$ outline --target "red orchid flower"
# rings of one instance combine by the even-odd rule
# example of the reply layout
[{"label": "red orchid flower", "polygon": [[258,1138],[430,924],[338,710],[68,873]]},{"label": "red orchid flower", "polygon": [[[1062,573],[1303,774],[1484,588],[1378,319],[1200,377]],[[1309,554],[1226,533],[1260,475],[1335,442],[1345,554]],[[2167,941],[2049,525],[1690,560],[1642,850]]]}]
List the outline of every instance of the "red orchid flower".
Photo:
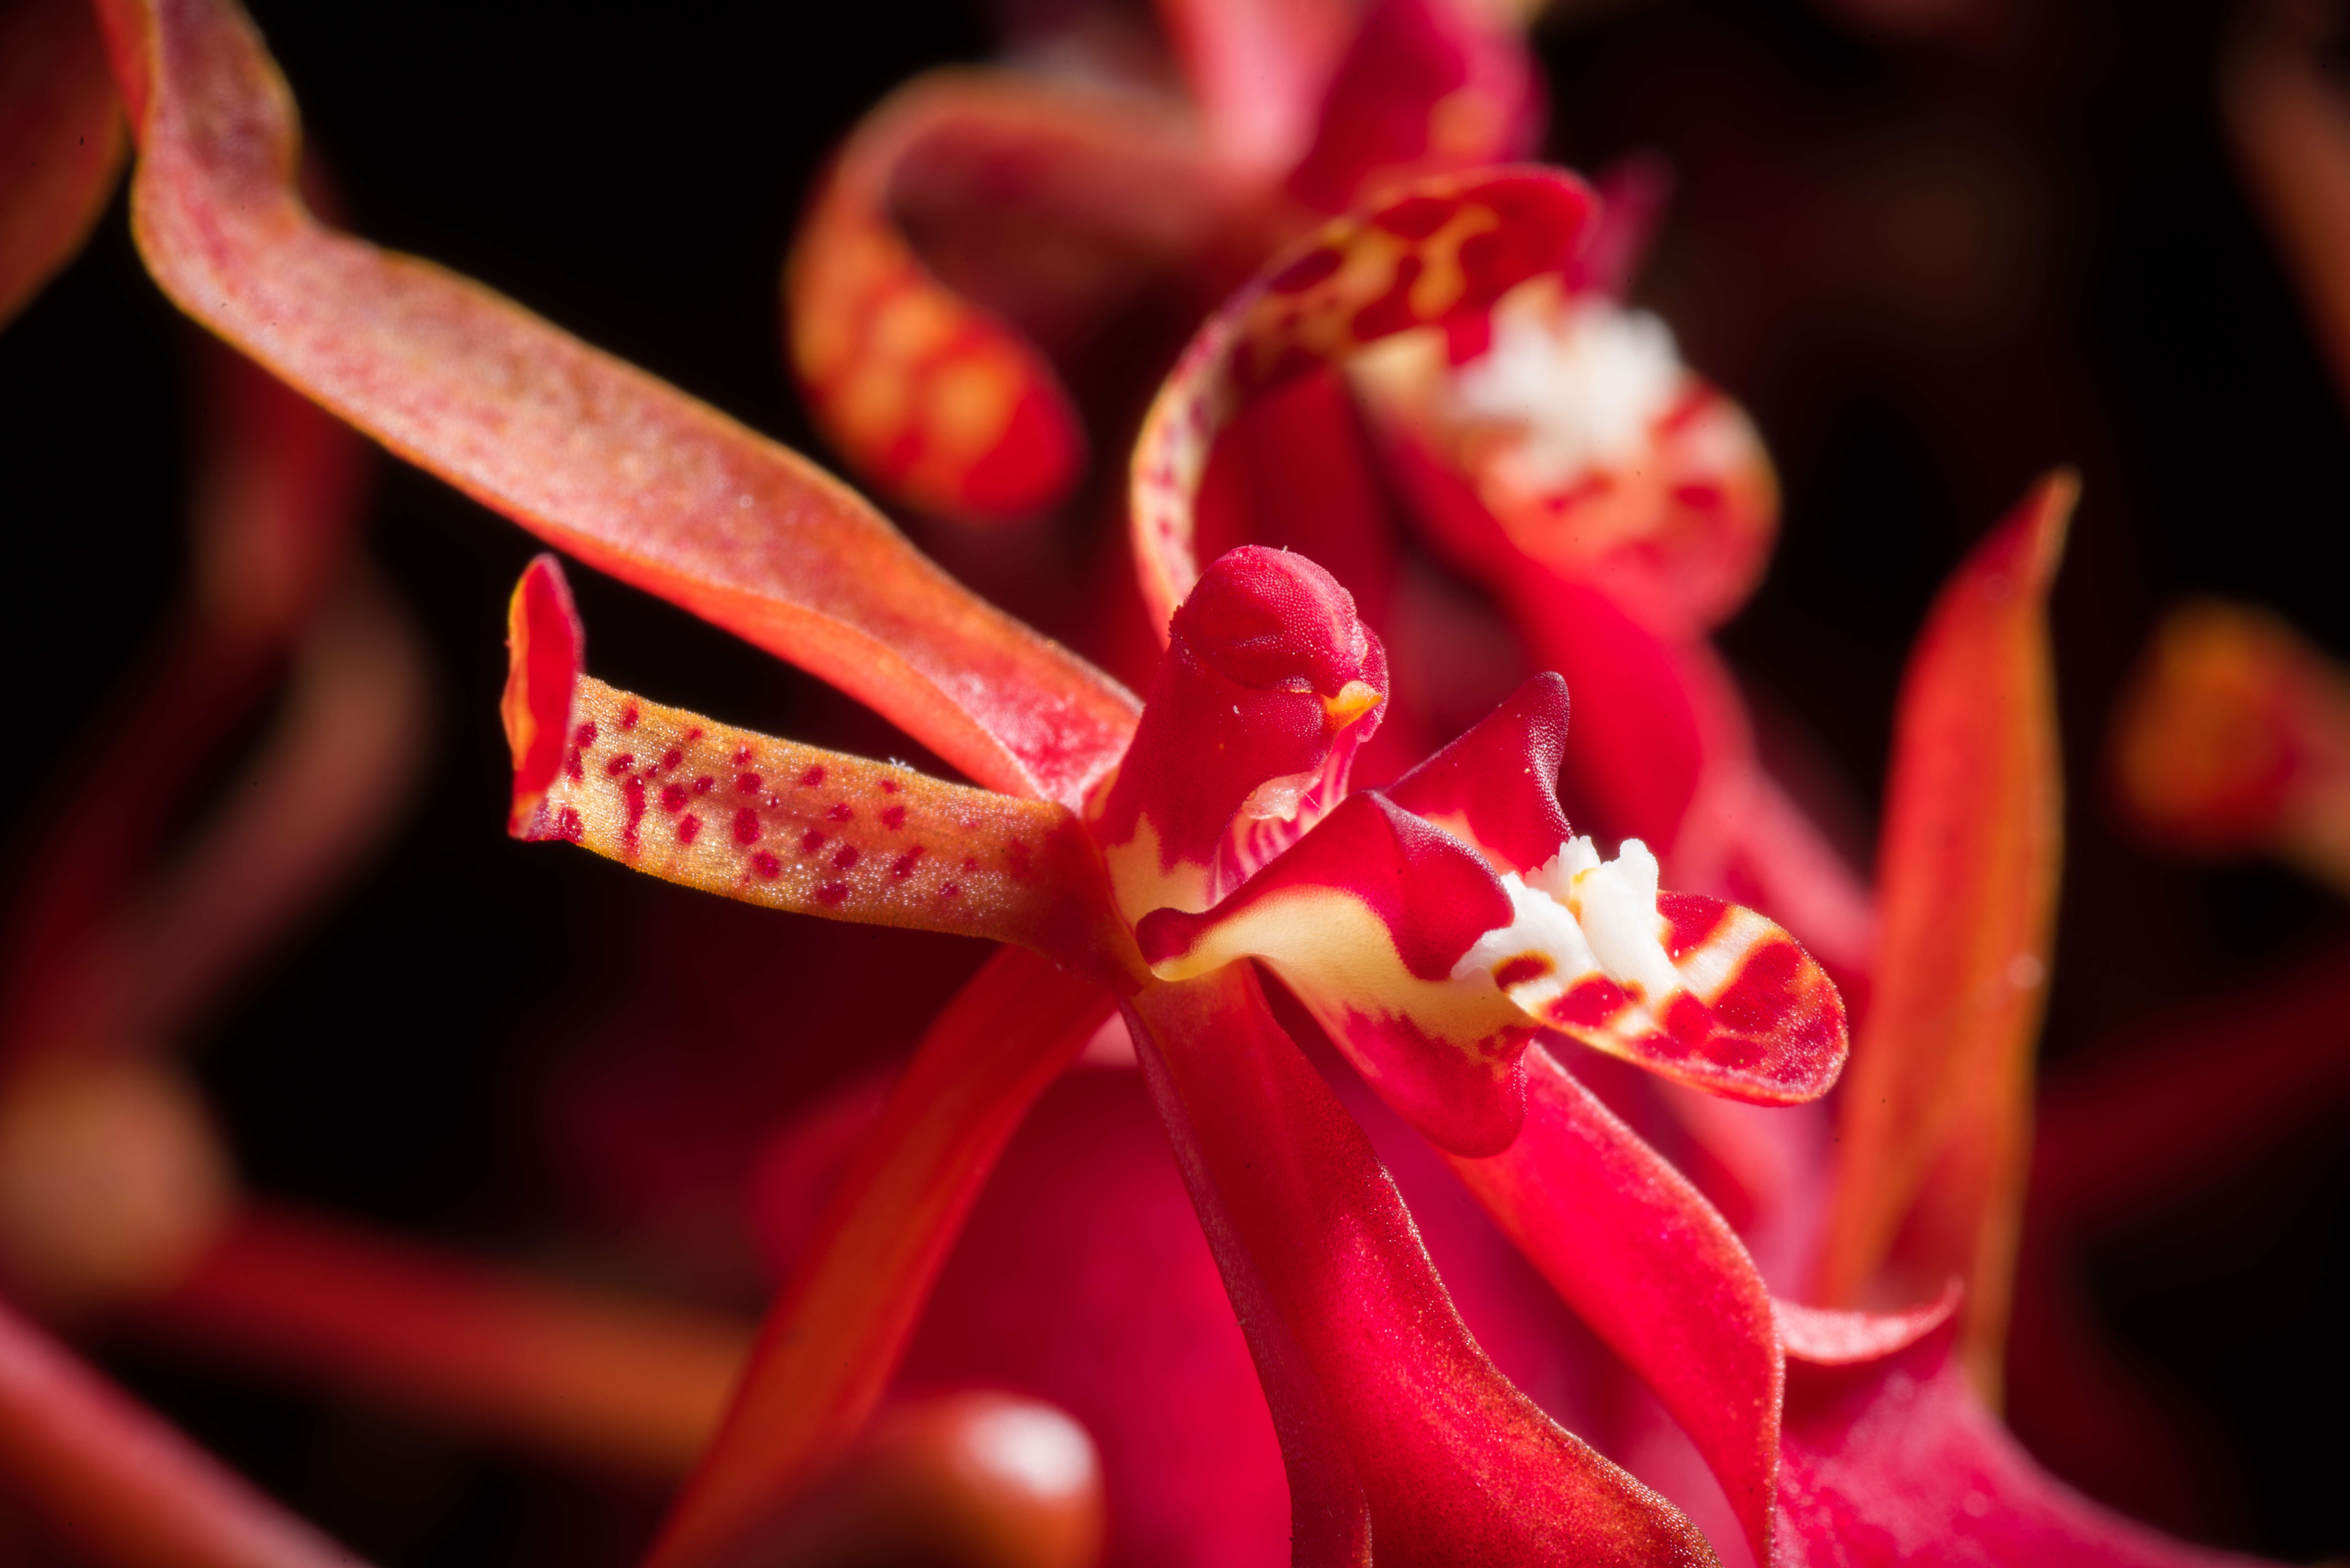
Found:
[{"label": "red orchid flower", "polygon": [[[1636,1562],[1705,1552],[1683,1520],[1554,1426],[1492,1371],[1453,1316],[1392,1185],[1326,1085],[1270,1020],[1249,965],[1177,981],[1144,974],[1136,921],[1092,830],[1122,781],[1130,702],[1069,657],[957,593],[848,494],[734,424],[569,340],[484,290],[320,229],[292,197],[285,93],[241,17],[199,0],[151,8],[125,2],[108,15],[143,156],[134,210],[149,262],[182,304],[325,404],[539,529],[863,693],[977,778],[1032,796],[1021,801],[738,732],[616,692],[578,674],[580,636],[553,573],[535,570],[518,593],[511,721],[524,821],[781,903],[1052,945],[1073,969],[1010,951],[942,1019],[883,1117],[659,1554],[681,1562],[787,1529],[791,1491],[860,1426],[947,1233],[1022,1107],[1120,996],[1279,1412],[1303,1555],[1519,1559],[1564,1550]],[[1764,1554],[1784,1503],[1783,1550],[1873,1562],[2002,1547],[2161,1561],[2156,1548],[2041,1483],[1976,1408],[1902,1349],[1935,1315],[1902,1322],[1774,1311],[1726,1225],[1541,1053],[1530,1053],[1523,1130],[1486,1161],[1504,1223],[1661,1387],[1711,1387],[1724,1479]],[[1351,347],[1348,333],[1316,331],[1393,294],[1403,327],[1482,310],[1575,229],[1574,188],[1543,176],[1503,174],[1406,198],[1453,205],[1425,252],[1396,246],[1392,207],[1324,237],[1344,280],[1267,336],[1307,358]],[[1347,690],[1373,666],[1329,595],[1300,590],[1342,639],[1303,643],[1311,670],[1251,669],[1331,740],[1371,711]],[[1239,898],[1347,812],[1325,748],[1234,800],[1272,808],[1253,824],[1328,809],[1255,867],[1244,845],[1230,863]],[[1625,1004],[1595,1020],[1625,1050],[1673,1030],[1676,992],[1724,1012],[1709,979],[1596,963]],[[1353,796],[1419,846],[1477,815],[1440,786],[1479,744],[1435,765],[1420,806]],[[1777,1431],[1782,1346],[1802,1363],[1866,1365],[1844,1390]],[[1467,881],[1540,869],[1508,827],[1541,815],[1523,810],[1440,859]],[[1590,1256],[1555,1219],[1580,1199],[1632,1254]],[[1552,927],[1624,903],[1568,881]],[[1136,821],[1185,818],[1197,797],[1141,789]],[[2000,538],[2050,564],[2044,505]],[[1887,1440],[1887,1409],[1911,1411],[1933,1457]],[[2021,601],[2000,553],[1963,587]],[[1204,637],[1196,652],[1224,680],[1245,641]],[[1762,1374],[1726,1399],[1717,1364]],[[726,777],[735,817],[699,814]],[[1708,1026],[1700,1044],[1773,1037]]]},{"label": "red orchid flower", "polygon": [[810,410],[851,469],[890,497],[970,522],[1008,522],[1035,515],[1067,495],[1085,466],[1086,429],[1052,358],[1078,359],[1099,326],[1169,270],[1196,277],[1181,306],[1194,316],[1275,244],[1380,186],[1524,154],[1539,133],[1539,90],[1523,45],[1477,0],[1380,0],[1362,7],[1305,0],[1275,5],[1170,0],[1158,8],[1191,95],[1174,99],[1118,56],[1088,43],[1090,24],[1111,29],[1107,10],[1087,11],[1025,51],[1045,65],[932,72],[891,95],[857,127],[813,202],[785,273],[788,350]]}]

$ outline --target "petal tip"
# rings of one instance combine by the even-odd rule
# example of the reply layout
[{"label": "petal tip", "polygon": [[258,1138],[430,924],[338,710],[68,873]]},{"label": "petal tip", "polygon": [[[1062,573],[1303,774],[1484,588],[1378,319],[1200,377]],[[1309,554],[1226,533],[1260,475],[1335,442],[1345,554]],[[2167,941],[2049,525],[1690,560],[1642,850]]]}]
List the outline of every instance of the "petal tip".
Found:
[{"label": "petal tip", "polygon": [[545,796],[564,766],[574,694],[583,669],[585,636],[565,575],[555,556],[542,553],[529,563],[513,593],[508,610],[509,673],[501,703],[501,714],[515,772],[507,831],[518,839],[542,836],[538,820]]}]

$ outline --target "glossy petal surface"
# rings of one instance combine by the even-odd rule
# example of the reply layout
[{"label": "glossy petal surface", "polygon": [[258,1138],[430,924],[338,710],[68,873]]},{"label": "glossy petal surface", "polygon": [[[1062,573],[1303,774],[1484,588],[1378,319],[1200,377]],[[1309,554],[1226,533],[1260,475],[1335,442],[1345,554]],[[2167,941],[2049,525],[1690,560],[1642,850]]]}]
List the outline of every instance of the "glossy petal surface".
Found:
[{"label": "glossy petal surface", "polygon": [[133,189],[134,234],[156,278],[183,308],[296,388],[408,458],[589,562],[798,663],[869,703],[977,780],[1011,792],[1073,802],[1120,750],[1132,722],[1132,699],[1101,673],[961,589],[856,495],[793,452],[652,378],[588,347],[475,283],[323,228],[290,188],[296,130],[291,98],[248,21],[226,0],[104,0],[111,47],[142,154]]},{"label": "glossy petal surface", "polygon": [[1875,991],[1841,1107],[1837,1199],[1821,1263],[1822,1297],[1838,1304],[1864,1299],[1902,1227],[1908,1231],[1898,1272],[1919,1295],[1955,1275],[1968,1282],[1964,1353],[1982,1387],[1996,1389],[2017,1210],[2028,1152],[2029,1080],[2045,984],[2059,863],[2061,782],[2044,606],[2077,484],[2062,473],[2043,483],[1967,557],[1936,602],[1905,676],[1879,864],[1885,926]]}]

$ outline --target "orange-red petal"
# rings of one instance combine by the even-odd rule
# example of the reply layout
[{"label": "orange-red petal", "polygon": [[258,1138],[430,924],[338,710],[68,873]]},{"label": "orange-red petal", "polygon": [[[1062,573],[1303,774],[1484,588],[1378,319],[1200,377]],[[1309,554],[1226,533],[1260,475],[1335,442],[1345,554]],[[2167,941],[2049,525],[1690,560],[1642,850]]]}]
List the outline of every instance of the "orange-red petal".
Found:
[{"label": "orange-red petal", "polygon": [[108,202],[128,146],[100,33],[83,0],[28,0],[0,14],[0,146],[8,150],[0,161],[0,325],[5,325],[77,254]]}]

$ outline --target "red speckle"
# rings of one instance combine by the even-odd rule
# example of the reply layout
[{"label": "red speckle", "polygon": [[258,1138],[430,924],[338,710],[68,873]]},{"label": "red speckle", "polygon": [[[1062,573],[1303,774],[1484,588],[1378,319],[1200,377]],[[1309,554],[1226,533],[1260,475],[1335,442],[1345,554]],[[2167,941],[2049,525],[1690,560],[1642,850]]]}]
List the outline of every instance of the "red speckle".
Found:
[{"label": "red speckle", "polygon": [[859,850],[855,846],[844,846],[833,856],[831,863],[834,868],[845,872],[854,867],[861,858]]},{"label": "red speckle", "polygon": [[806,769],[799,778],[798,783],[800,787],[808,788],[817,787],[821,785],[826,776],[826,769],[820,764],[814,764]]},{"label": "red speckle", "polygon": [[1697,510],[1718,511],[1724,504],[1724,494],[1721,487],[1711,483],[1691,483],[1676,486],[1673,492],[1673,499],[1680,505]]},{"label": "red speckle", "polygon": [[813,855],[827,840],[827,836],[819,829],[811,827],[805,832],[799,843],[799,850],[802,855]]},{"label": "red speckle", "polygon": [[584,761],[581,750],[576,746],[570,750],[565,764],[567,774],[574,782],[584,781]]},{"label": "red speckle", "polygon": [[885,777],[879,781],[881,791],[886,794],[894,794],[899,793],[901,787],[896,781]]},{"label": "red speckle", "polygon": [[707,774],[697,777],[693,782],[692,790],[696,795],[705,795],[712,792],[715,785],[714,778]]},{"label": "red speckle", "polygon": [[645,786],[640,780],[631,777],[625,782],[624,788],[627,814],[623,835],[624,845],[630,853],[637,849],[639,842],[639,827],[646,810],[647,802]]},{"label": "red speckle", "polygon": [[598,726],[590,721],[582,722],[577,729],[574,735],[574,744],[583,750],[593,745],[598,738]]},{"label": "red speckle", "polygon": [[660,796],[661,806],[666,812],[674,815],[683,809],[689,799],[688,791],[682,786],[673,783],[663,786]]},{"label": "red speckle", "polygon": [[1425,241],[1441,228],[1458,212],[1459,202],[1454,199],[1423,195],[1408,198],[1374,215],[1371,222],[1377,227],[1413,242]]},{"label": "red speckle", "polygon": [[1668,1033],[1683,1044],[1692,1049],[1701,1046],[1714,1032],[1712,1013],[1696,997],[1683,992],[1668,1005],[1660,1021]]},{"label": "red speckle", "polygon": [[828,819],[837,822],[847,822],[854,819],[854,811],[846,802],[834,805],[827,813]]},{"label": "red speckle", "polygon": [[681,749],[671,747],[663,753],[659,763],[659,771],[665,773],[675,769],[681,765],[683,760],[683,753]]},{"label": "red speckle", "polygon": [[1030,847],[1024,839],[1014,838],[1007,845],[1005,852],[1012,874],[1015,878],[1025,880],[1033,874],[1033,856]]},{"label": "red speckle", "polygon": [[962,889],[959,883],[949,882],[941,886],[937,895],[941,898],[952,898],[961,896]]},{"label": "red speckle", "polygon": [[734,754],[733,760],[734,766],[741,767],[746,765],[752,761],[754,753],[753,748],[745,746],[739,749]]},{"label": "red speckle", "polygon": [[683,738],[686,742],[690,743],[702,738],[705,732],[702,727],[696,726],[689,729]]},{"label": "red speckle", "polygon": [[558,811],[556,821],[556,836],[576,843],[584,839],[584,824],[580,815],[576,808],[566,805]]},{"label": "red speckle", "polygon": [[1285,295],[1300,293],[1328,278],[1339,269],[1343,258],[1336,249],[1323,247],[1310,252],[1284,268],[1268,281],[1267,286],[1273,292]]},{"label": "red speckle", "polygon": [[[1803,1010],[1804,997],[1797,982],[1803,965],[1803,955],[1792,940],[1773,940],[1758,946],[1747,957],[1730,985],[1714,999],[1713,1011],[1725,1025],[1742,1033],[1770,1033],[1782,1030]],[[1828,1015],[1830,1009],[1819,1008],[1818,1012]]]},{"label": "red speckle", "polygon": [[1613,981],[1598,975],[1583,980],[1550,1003],[1545,1011],[1552,1021],[1562,1025],[1593,1028],[1604,1025],[1624,1007],[1627,1000],[1624,992]]},{"label": "red speckle", "polygon": [[1676,963],[1706,941],[1726,916],[1729,907],[1719,900],[1700,895],[1664,892],[1658,897],[1657,908],[1669,927],[1664,943],[1669,959]]},{"label": "red speckle", "polygon": [[816,897],[819,902],[828,907],[837,906],[847,898],[849,890],[846,884],[837,882],[821,884],[816,890]]},{"label": "red speckle", "polygon": [[745,846],[757,842],[762,833],[761,822],[755,810],[746,807],[735,812],[733,820],[733,834],[736,842]]},{"label": "red speckle", "polygon": [[778,858],[771,853],[764,850],[752,857],[752,866],[762,878],[774,879],[779,875],[781,867]]},{"label": "red speckle", "polygon": [[1537,980],[1553,972],[1554,965],[1548,958],[1538,954],[1523,954],[1508,961],[1492,972],[1496,984],[1504,990]]},{"label": "red speckle", "polygon": [[639,721],[639,711],[638,705],[632,702],[625,707],[619,720],[620,728],[624,731],[632,730]]},{"label": "red speckle", "polygon": [[764,783],[763,776],[755,773],[747,773],[738,776],[734,787],[739,794],[755,794],[762,789]]},{"label": "red speckle", "polygon": [[885,827],[893,831],[903,827],[906,815],[906,808],[901,805],[894,805],[886,808],[881,815],[881,821]]},{"label": "red speckle", "polygon": [[680,845],[691,845],[698,834],[702,825],[700,817],[693,815],[686,815],[675,825],[675,836]]},{"label": "red speckle", "polygon": [[608,776],[616,777],[627,772],[634,766],[635,761],[632,753],[624,753],[612,757],[607,763],[604,770]]},{"label": "red speckle", "polygon": [[903,880],[911,875],[918,861],[924,852],[922,846],[917,846],[898,857],[891,864],[889,874],[893,880]]},{"label": "red speckle", "polygon": [[962,859],[962,867],[966,872],[978,869],[979,862],[975,857],[967,856]]}]

